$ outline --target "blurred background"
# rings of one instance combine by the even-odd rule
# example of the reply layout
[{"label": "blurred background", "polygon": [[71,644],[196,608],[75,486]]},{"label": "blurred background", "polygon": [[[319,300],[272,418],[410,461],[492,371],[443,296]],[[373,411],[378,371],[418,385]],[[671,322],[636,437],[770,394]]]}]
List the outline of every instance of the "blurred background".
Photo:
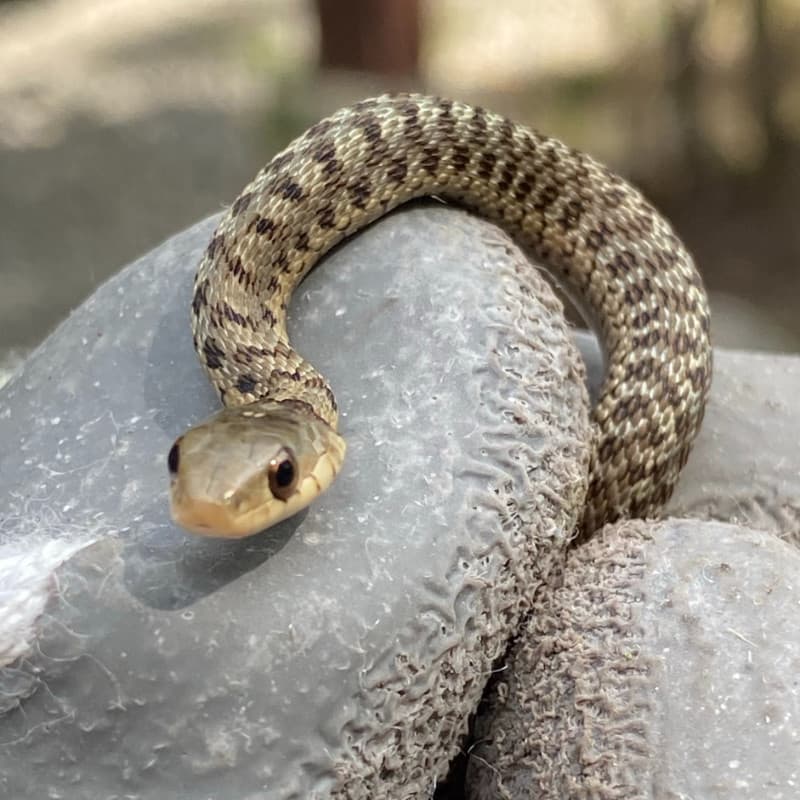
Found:
[{"label": "blurred background", "polygon": [[320,116],[362,96],[389,89],[421,89],[483,104],[583,148],[637,182],[668,215],[695,254],[712,295],[716,344],[784,351],[800,351],[800,215],[800,0],[415,0],[0,0],[0,358],[6,367],[37,343],[105,278],[170,235],[228,204],[269,157]]}]

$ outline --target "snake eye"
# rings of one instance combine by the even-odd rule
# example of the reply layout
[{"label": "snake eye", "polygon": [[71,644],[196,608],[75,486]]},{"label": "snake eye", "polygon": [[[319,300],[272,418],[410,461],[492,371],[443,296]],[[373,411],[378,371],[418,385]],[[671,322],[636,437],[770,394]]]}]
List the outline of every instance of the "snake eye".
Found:
[{"label": "snake eye", "polygon": [[282,450],[277,457],[271,460],[268,468],[269,488],[274,497],[285,500],[294,493],[297,480],[297,470],[293,455],[287,450]]},{"label": "snake eye", "polygon": [[167,461],[168,469],[171,475],[176,475],[179,469],[180,455],[180,447],[179,449],[180,439],[178,439],[171,448],[168,454]]}]

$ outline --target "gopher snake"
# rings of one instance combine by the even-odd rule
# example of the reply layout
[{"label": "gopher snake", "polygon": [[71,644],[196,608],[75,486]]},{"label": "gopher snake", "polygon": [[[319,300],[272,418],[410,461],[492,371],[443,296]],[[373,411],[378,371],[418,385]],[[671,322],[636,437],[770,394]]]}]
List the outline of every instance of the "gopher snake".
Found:
[{"label": "gopher snake", "polygon": [[345,445],[337,433],[337,403],[325,379],[288,344],[285,310],[295,287],[326,251],[354,232],[412,198],[434,194],[494,221],[552,271],[595,322],[607,357],[607,374],[593,416],[595,435],[584,529],[589,531],[620,516],[653,514],[668,499],[700,425],[711,376],[708,308],[702,282],[688,253],[667,223],[635,189],[588,156],[484,109],[438,98],[407,94],[366,99],[317,123],[273,159],[244,190],[221,221],[198,268],[191,305],[194,348],[226,408],[178,439],[169,454],[173,516],[181,525],[200,534],[237,537],[253,534],[302,509],[332,482],[343,460]]}]

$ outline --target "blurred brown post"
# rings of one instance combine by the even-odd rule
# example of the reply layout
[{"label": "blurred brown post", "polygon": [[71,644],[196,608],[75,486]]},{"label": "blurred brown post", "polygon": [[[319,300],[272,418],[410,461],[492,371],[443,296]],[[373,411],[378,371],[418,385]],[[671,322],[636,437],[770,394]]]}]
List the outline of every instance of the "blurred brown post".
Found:
[{"label": "blurred brown post", "polygon": [[321,67],[329,69],[344,69],[388,75],[413,76],[417,74],[419,50],[419,31],[420,25],[419,0],[316,0],[321,29]]}]

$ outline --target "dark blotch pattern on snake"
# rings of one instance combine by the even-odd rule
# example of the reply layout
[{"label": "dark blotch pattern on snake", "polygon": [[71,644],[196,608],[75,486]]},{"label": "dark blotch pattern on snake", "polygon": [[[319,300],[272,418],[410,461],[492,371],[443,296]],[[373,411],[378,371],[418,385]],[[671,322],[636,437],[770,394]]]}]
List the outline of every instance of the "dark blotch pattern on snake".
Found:
[{"label": "dark blotch pattern on snake", "polygon": [[[272,159],[233,204],[220,223],[198,270],[192,304],[192,325],[196,351],[227,409],[181,439],[181,467],[173,477],[173,512],[180,523],[203,534],[241,536],[258,531],[306,505],[334,479],[345,450],[336,432],[337,410],[333,392],[319,372],[291,348],[286,331],[286,309],[293,290],[324,253],[346,237],[413,197],[435,195],[495,222],[553,273],[595,324],[607,357],[607,374],[593,416],[595,439],[584,528],[588,531],[622,516],[653,516],[669,498],[701,422],[711,379],[708,301],[693,260],[669,225],[638,191],[589,156],[484,109],[444,99],[408,94],[366,99],[319,122]],[[287,497],[275,499],[264,485],[271,465],[289,457],[297,468],[297,485]],[[241,458],[257,459],[259,469],[233,466],[225,478],[219,460]],[[246,442],[234,453],[226,451],[225,439]],[[254,429],[263,441],[246,441]]]}]

